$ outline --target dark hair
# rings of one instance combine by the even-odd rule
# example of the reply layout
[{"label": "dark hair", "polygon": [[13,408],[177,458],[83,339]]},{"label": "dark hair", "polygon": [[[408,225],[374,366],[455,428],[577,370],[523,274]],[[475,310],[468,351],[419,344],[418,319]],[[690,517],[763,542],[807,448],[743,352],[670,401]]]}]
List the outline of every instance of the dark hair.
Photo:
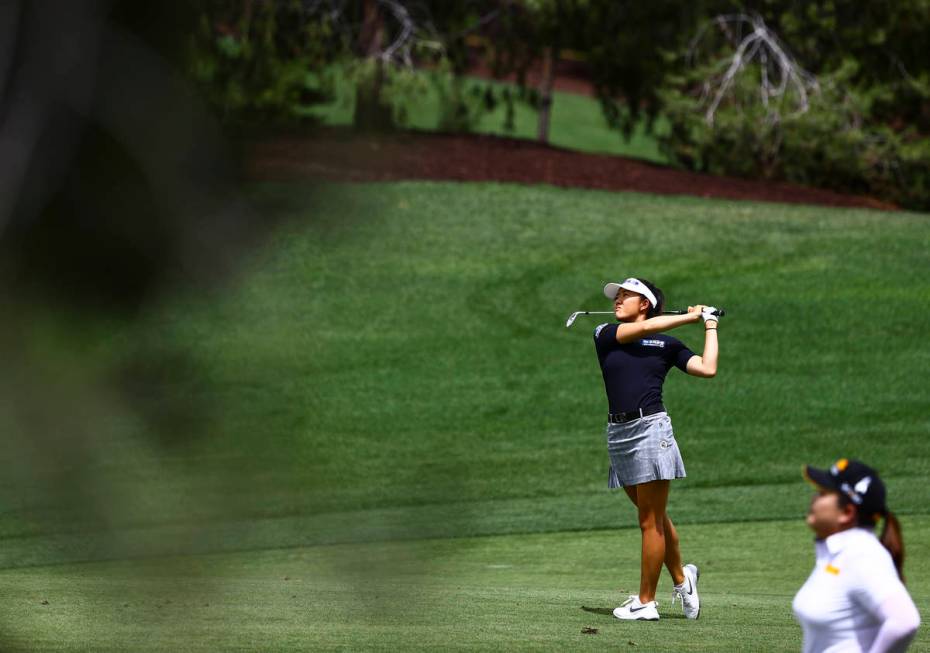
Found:
[{"label": "dark hair", "polygon": [[904,547],[900,524],[895,515],[889,511],[885,514],[884,525],[881,534],[879,538],[883,546],[889,551],[899,575],[900,579],[904,582],[903,568],[904,558]]},{"label": "dark hair", "polygon": [[655,307],[653,307],[650,302],[650,307],[647,313],[647,318],[651,318],[662,314],[665,302],[664,294],[661,289],[651,282],[641,277],[637,278],[645,285],[646,285],[655,296],[657,303]]},{"label": "dark hair", "polygon": [[[873,530],[879,518],[884,517],[884,523],[879,539],[891,556],[901,581],[904,582],[903,567],[905,554],[900,522],[891,511],[887,511],[883,514],[868,514],[859,510],[857,505],[856,510],[856,526]],[[856,505],[842,492],[838,492],[839,506],[842,510],[848,505]]]}]

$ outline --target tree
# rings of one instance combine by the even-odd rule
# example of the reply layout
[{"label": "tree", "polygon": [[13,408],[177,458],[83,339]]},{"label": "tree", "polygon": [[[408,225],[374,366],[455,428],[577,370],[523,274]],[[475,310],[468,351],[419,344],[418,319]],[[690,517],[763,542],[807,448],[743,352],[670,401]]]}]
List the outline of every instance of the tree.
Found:
[{"label": "tree", "polygon": [[795,56],[815,74],[827,74],[853,62],[856,68],[845,83],[860,92],[881,85],[887,88],[872,106],[870,119],[879,124],[892,125],[899,130],[909,127],[921,134],[930,134],[930,51],[926,47],[930,34],[930,8],[925,0],[888,0],[864,3],[853,0],[833,0],[829,2],[799,3],[788,0],[767,0],[751,6],[786,42],[791,43]]},{"label": "tree", "polygon": [[[523,95],[537,110],[537,140],[548,143],[556,68],[563,49],[573,49],[582,45],[582,33],[580,29],[592,0],[524,0],[520,2],[502,2],[484,36],[492,43],[485,54],[490,68],[497,77],[514,75]],[[526,81],[530,70],[537,67],[542,70],[538,87],[529,92]]]},{"label": "tree", "polygon": [[525,86],[526,73],[532,67],[541,63],[543,72],[541,84],[535,94],[539,117],[538,133],[540,140],[546,140],[552,101],[552,79],[559,52],[570,49],[579,53],[588,64],[594,89],[609,124],[628,136],[644,110],[650,118],[658,114],[661,104],[656,91],[673,63],[666,55],[683,47],[702,13],[702,2],[682,3],[671,0],[654,0],[648,3],[635,0],[527,0],[507,4],[487,35],[496,43],[491,55],[492,68],[498,75],[515,74],[521,87]]},{"label": "tree", "polygon": [[701,1],[683,3],[672,0],[652,0],[645,2],[634,0],[618,0],[611,2],[592,2],[584,27],[585,50],[591,70],[592,82],[608,123],[628,136],[644,111],[650,123],[662,108],[658,92],[667,74],[674,69],[675,63],[667,54],[679,51],[687,41],[704,10]]},{"label": "tree", "polygon": [[[679,164],[712,172],[781,179],[856,193],[870,193],[915,209],[930,207],[930,141],[924,116],[928,111],[927,93],[928,56],[918,52],[908,61],[899,59],[897,46],[886,42],[886,32],[901,29],[879,14],[871,24],[858,17],[853,25],[846,1],[801,6],[773,0],[761,4],[765,13],[721,15],[708,22],[678,61],[686,63],[677,74],[669,75],[661,91],[663,111],[671,124],[671,132],[661,138],[664,150]],[[915,20],[916,30],[930,37],[930,20]],[[897,9],[914,10],[916,2],[901,2]],[[785,26],[779,36],[774,25]]]},{"label": "tree", "polygon": [[371,72],[369,77],[360,79],[356,87],[356,101],[353,122],[357,129],[368,130],[383,130],[393,126],[391,107],[385,103],[382,97],[385,61],[382,55],[385,36],[385,20],[379,0],[362,0],[361,28],[357,40],[357,54],[371,63]]},{"label": "tree", "polygon": [[258,0],[202,0],[193,6],[200,16],[188,38],[187,63],[191,76],[198,82],[207,100],[225,121],[294,121],[306,116],[308,107],[327,99],[331,91],[319,75],[312,83],[308,78],[308,71],[323,71],[346,49],[342,37],[329,15],[318,13],[318,7],[296,0],[269,2]]},{"label": "tree", "polygon": [[718,60],[723,66],[718,74],[712,74],[704,83],[704,93],[709,100],[704,119],[712,126],[717,109],[741,73],[756,72],[758,79],[758,97],[767,112],[767,120],[779,122],[784,106],[803,114],[809,109],[808,93],[819,93],[819,85],[816,78],[801,67],[775,33],[771,31],[760,16],[744,14],[719,15],[700,30],[688,50],[688,60],[695,61],[704,37],[713,24],[733,48],[732,56]]}]

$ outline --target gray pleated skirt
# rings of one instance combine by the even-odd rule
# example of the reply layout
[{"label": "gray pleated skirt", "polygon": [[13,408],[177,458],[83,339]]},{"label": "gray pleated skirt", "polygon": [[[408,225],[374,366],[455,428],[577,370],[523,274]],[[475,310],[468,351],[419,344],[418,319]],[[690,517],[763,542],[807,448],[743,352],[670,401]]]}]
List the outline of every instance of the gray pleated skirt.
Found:
[{"label": "gray pleated skirt", "polygon": [[656,480],[668,480],[686,477],[684,465],[673,432],[670,418],[665,411],[620,424],[608,424],[606,431],[607,442],[610,464],[608,488],[616,488],[635,485]]}]

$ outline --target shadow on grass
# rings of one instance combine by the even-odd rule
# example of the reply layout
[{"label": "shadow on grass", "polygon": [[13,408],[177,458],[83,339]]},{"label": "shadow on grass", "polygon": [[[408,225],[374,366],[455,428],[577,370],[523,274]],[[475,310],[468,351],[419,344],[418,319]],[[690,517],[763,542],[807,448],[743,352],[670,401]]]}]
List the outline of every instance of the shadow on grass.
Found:
[{"label": "shadow on grass", "polygon": [[[613,608],[607,607],[597,607],[581,606],[581,609],[586,612],[591,613],[609,616],[613,616]],[[686,617],[682,614],[674,614],[668,615],[664,614],[660,616],[663,619],[683,619]]]}]

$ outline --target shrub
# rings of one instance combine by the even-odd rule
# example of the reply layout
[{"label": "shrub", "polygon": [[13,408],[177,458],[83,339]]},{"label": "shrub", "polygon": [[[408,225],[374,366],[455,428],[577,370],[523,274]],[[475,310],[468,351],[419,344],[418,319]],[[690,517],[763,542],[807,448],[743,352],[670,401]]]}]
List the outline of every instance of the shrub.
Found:
[{"label": "shrub", "polygon": [[857,90],[846,84],[855,72],[855,64],[849,61],[832,75],[822,77],[819,91],[809,94],[807,111],[788,113],[784,108],[796,106],[797,96],[790,93],[767,107],[759,100],[759,71],[737,77],[710,123],[704,117],[710,99],[704,82],[720,69],[706,66],[682,75],[669,77],[660,94],[671,128],[659,137],[660,145],[670,160],[682,166],[709,173],[780,180],[858,194],[869,194],[913,209],[930,210],[930,139],[911,130],[896,130],[872,120],[872,106],[879,102],[887,103],[891,90],[883,84]]}]

